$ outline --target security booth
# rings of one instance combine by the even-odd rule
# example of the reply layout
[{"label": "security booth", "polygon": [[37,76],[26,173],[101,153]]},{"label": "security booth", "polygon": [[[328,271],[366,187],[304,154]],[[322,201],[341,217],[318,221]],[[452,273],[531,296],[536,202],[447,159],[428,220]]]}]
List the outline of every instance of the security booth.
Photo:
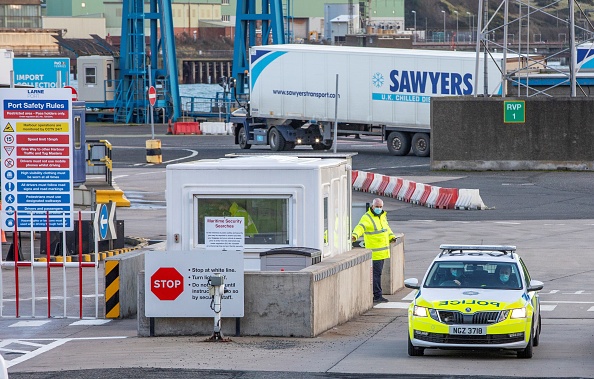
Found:
[{"label": "security booth", "polygon": [[176,164],[167,166],[167,251],[205,250],[205,217],[245,217],[244,264],[247,271],[257,271],[261,269],[260,253],[276,248],[303,247],[320,250],[322,260],[351,250],[350,236],[351,216],[351,173],[350,156],[317,155],[308,156],[280,155],[263,156],[259,155],[240,156]]},{"label": "security booth", "polygon": [[371,251],[364,249],[351,249],[351,155],[313,154],[292,155],[244,155],[169,165],[166,172],[167,188],[167,237],[162,250],[146,251],[145,256],[145,270],[139,274],[139,299],[139,331],[140,336],[191,335],[208,333],[214,329],[211,339],[219,334],[313,337],[372,308],[371,269]]}]

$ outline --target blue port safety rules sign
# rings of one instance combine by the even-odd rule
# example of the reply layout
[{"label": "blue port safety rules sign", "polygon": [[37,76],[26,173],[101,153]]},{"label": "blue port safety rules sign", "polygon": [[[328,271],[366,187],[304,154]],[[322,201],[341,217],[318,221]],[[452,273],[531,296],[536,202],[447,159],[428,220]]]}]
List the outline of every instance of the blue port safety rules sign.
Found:
[{"label": "blue port safety rules sign", "polygon": [[50,89],[36,88],[0,89],[1,166],[2,204],[2,230],[16,230],[39,231],[50,230],[54,231],[73,230],[73,137],[71,121],[72,97],[71,90],[62,88]]}]

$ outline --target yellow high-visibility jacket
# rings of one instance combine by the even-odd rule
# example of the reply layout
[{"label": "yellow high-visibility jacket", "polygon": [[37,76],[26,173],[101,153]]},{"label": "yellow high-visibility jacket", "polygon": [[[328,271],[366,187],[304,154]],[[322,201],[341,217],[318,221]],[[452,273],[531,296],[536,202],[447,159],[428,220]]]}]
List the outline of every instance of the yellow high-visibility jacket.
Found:
[{"label": "yellow high-visibility jacket", "polygon": [[238,203],[233,202],[229,210],[232,217],[244,217],[245,234],[250,237],[252,237],[256,234],[258,234],[258,230],[254,222],[248,212],[237,204]]},{"label": "yellow high-visibility jacket", "polygon": [[395,239],[395,237],[387,221],[387,215],[384,210],[379,216],[374,214],[370,208],[361,218],[358,224],[353,230],[352,235],[357,239],[362,236],[364,236],[365,248],[372,250],[372,260],[382,260],[390,257],[390,240]]}]

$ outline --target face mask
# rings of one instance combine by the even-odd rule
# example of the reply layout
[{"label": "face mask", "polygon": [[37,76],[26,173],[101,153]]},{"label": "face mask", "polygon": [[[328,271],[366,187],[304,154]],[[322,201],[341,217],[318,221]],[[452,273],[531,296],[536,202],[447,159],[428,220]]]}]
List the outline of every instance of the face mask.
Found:
[{"label": "face mask", "polygon": [[460,276],[461,275],[461,271],[457,269],[453,269],[455,270],[451,270],[452,276],[456,278]]},{"label": "face mask", "polygon": [[500,280],[505,283],[509,280],[510,276],[511,275],[505,274],[501,274],[500,276]]},{"label": "face mask", "polygon": [[382,210],[382,208],[380,207],[375,207],[373,210],[376,215],[377,215],[381,214]]}]

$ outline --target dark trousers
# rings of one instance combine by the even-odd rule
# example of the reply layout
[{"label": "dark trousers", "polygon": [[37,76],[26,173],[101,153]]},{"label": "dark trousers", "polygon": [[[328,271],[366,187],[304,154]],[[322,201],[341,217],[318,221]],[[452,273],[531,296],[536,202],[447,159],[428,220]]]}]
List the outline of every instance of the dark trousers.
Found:
[{"label": "dark trousers", "polygon": [[378,299],[378,298],[382,297],[381,277],[383,269],[384,264],[384,260],[373,260],[373,295],[374,299]]}]

